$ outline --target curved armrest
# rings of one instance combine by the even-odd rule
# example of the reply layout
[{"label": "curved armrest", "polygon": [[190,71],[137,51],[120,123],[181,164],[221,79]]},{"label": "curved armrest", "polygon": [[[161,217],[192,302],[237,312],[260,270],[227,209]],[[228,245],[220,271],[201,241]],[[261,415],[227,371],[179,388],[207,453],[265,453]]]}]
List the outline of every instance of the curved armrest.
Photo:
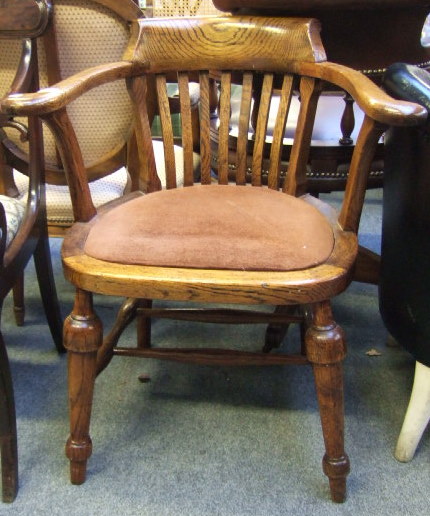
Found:
[{"label": "curved armrest", "polygon": [[395,97],[400,99],[417,103],[426,108],[427,111],[430,111],[430,73],[423,69],[417,66],[400,63],[395,63],[388,68],[383,79],[383,84],[386,90]]},{"label": "curved armrest", "polygon": [[36,115],[42,115],[59,110],[65,107],[79,96],[92,89],[103,84],[135,75],[139,75],[146,69],[146,65],[141,63],[135,63],[128,61],[121,61],[119,62],[105,64],[90,68],[74,75],[50,87],[41,89],[37,93],[25,94],[12,94],[4,98],[0,103],[2,112],[11,115],[19,115],[23,116]]},{"label": "curved armrest", "polygon": [[427,110],[415,103],[394,99],[378,87],[369,79],[360,72],[341,65],[329,62],[322,63],[301,63],[299,66],[299,72],[305,75],[311,75],[332,83],[339,86],[350,94],[366,115],[375,120],[383,124],[398,126],[410,126],[422,124],[427,120]]}]

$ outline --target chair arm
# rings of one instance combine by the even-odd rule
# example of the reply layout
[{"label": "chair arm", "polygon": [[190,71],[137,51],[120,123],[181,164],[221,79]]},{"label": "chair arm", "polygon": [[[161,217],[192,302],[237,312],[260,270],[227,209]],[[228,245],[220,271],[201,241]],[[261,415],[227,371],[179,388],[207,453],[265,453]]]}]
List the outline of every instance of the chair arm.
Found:
[{"label": "chair arm", "polygon": [[386,90],[392,95],[399,99],[417,103],[426,108],[427,111],[430,111],[430,73],[423,69],[417,66],[400,63],[395,63],[388,68],[383,79],[383,84]]},{"label": "chair arm", "polygon": [[71,102],[86,92],[100,85],[120,79],[143,73],[146,68],[145,64],[128,61],[117,62],[105,64],[90,68],[74,75],[50,87],[41,89],[37,93],[19,94],[12,94],[1,100],[1,111],[6,114],[17,116],[44,115],[61,109],[65,107]]},{"label": "chair arm", "polygon": [[397,126],[412,126],[425,123],[427,116],[427,110],[415,103],[394,99],[376,85],[368,78],[360,72],[344,66],[329,62],[321,63],[300,63],[297,68],[299,73],[306,75],[314,76],[336,85],[348,92],[367,116],[383,124]]}]

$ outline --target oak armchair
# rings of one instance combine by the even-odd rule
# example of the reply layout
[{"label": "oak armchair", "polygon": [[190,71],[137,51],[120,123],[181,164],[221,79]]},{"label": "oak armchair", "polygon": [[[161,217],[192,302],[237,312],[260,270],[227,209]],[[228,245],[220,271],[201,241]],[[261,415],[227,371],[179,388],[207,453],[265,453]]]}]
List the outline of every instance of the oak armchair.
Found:
[{"label": "oak armchair", "polygon": [[[41,116],[53,132],[68,178],[76,221],[64,240],[62,254],[64,273],[76,288],[75,308],[65,322],[64,333],[69,359],[70,436],[65,449],[71,464],[71,483],[79,484],[85,481],[87,463],[92,447],[89,429],[95,378],[115,354],[209,364],[251,365],[290,364],[313,365],[325,445],[323,469],[329,480],[332,499],[341,503],[345,497],[349,461],[344,449],[342,363],[346,350],[343,332],[333,319],[329,299],[346,289],[351,279],[358,250],[357,231],[369,168],[377,142],[388,125],[412,125],[424,122],[426,111],[418,105],[394,100],[359,73],[326,61],[316,20],[241,16],[204,18],[142,19],[133,23],[132,38],[122,61],[92,68],[33,95],[11,95],[1,103],[4,114]],[[303,322],[306,331],[301,354],[275,353],[254,353],[221,349],[160,349],[141,342],[132,348],[102,344],[103,326],[93,307],[93,293],[142,299],[141,315],[210,321],[240,319],[244,322]],[[134,106],[139,163],[147,194],[132,193],[97,210],[92,202],[78,140],[71,123],[65,116],[65,109],[89,89],[124,78]],[[304,192],[305,170],[321,81],[330,81],[349,92],[366,114],[355,149],[341,214]],[[234,310],[195,311],[151,308],[148,299],[191,300],[204,303],[299,306],[297,315]],[[236,185],[228,183],[227,159],[232,69],[243,74]],[[294,89],[299,89],[302,101],[288,173],[288,181],[279,190],[279,167],[283,128]],[[221,73],[218,185],[211,180],[209,69]],[[195,182],[192,170],[192,134],[190,120],[189,73],[198,74],[201,100],[200,119],[201,181]],[[261,185],[261,163],[269,105],[275,75],[281,78],[282,92],[273,136],[268,186]],[[182,124],[183,164],[174,161],[172,129],[165,76],[176,71],[179,86]],[[154,81],[161,120],[167,189],[162,190],[151,140],[148,88]],[[258,75],[263,83],[253,154],[252,185],[245,185],[245,161],[253,82]],[[178,187],[177,166],[184,168],[184,187]]]}]

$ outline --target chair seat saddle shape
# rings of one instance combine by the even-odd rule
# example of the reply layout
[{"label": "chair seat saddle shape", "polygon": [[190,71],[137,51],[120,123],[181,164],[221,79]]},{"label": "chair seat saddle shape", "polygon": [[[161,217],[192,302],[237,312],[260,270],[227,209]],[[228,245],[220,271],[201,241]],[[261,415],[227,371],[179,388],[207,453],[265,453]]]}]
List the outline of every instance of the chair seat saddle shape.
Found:
[{"label": "chair seat saddle shape", "polygon": [[[284,195],[274,190],[225,185],[206,185],[157,192],[134,200],[109,211],[92,227],[85,244],[85,253],[97,259],[126,264],[239,270],[296,270],[315,266],[326,261],[333,248],[333,232],[328,222],[316,208],[294,197]],[[211,230],[211,225],[217,218],[221,219]]]},{"label": "chair seat saddle shape", "polygon": [[[359,72],[326,61],[319,35],[319,23],[310,19],[241,16],[140,19],[133,23],[131,39],[123,60],[93,68],[32,95],[12,95],[3,101],[2,110],[10,114],[36,114],[42,117],[55,136],[68,179],[76,221],[63,241],[62,256],[65,277],[77,288],[74,308],[65,322],[64,335],[69,357],[70,434],[65,451],[70,460],[72,484],[85,482],[87,461],[93,449],[89,432],[95,377],[107,366],[112,356],[135,356],[218,365],[248,365],[301,364],[313,367],[325,446],[322,471],[328,476],[332,500],[341,503],[345,498],[349,460],[344,448],[342,361],[346,351],[344,334],[333,318],[329,299],[346,289],[351,280],[357,254],[357,232],[369,168],[380,137],[388,125],[415,125],[424,122],[425,110],[416,104],[393,100]],[[132,99],[141,179],[147,193],[133,192],[96,210],[90,196],[78,140],[63,109],[85,92],[109,81],[123,79]],[[306,195],[306,170],[315,114],[323,81],[328,81],[350,93],[365,114],[356,143],[343,204],[339,214],[316,198]],[[151,317],[170,317],[188,320],[258,323],[303,324],[302,353],[252,352],[223,349],[153,347],[148,339]],[[93,307],[93,293],[139,298],[136,348],[103,342],[103,326]],[[242,76],[235,185],[228,182],[228,139],[231,113],[232,71]],[[214,70],[220,78],[218,169],[216,185],[211,172],[210,117],[210,73]],[[298,92],[301,100],[287,178],[280,189],[280,162],[283,134],[292,96]],[[183,160],[179,168],[173,150],[174,142],[166,79],[176,73],[181,113]],[[240,305],[270,305],[287,309],[276,311],[206,309],[165,309],[151,306],[154,299]],[[200,89],[200,179],[196,182],[193,169],[193,138],[189,81],[197,76]],[[282,84],[272,139],[267,185],[262,184],[263,151],[275,77]],[[156,105],[160,116],[167,190],[163,191],[151,140],[150,114]],[[252,183],[246,181],[246,160],[254,80],[262,86],[252,152]],[[183,168],[183,186],[178,186],[177,169]]]}]

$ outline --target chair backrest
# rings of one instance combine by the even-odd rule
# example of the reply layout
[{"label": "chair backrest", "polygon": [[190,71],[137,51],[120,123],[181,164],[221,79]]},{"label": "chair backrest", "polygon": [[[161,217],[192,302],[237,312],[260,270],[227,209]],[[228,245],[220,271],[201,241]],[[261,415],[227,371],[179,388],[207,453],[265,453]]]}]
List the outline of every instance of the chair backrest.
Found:
[{"label": "chair backrest", "polygon": [[[133,0],[124,0],[117,2],[106,0],[52,0],[52,19],[39,42],[39,57],[40,83],[41,87],[53,84],[82,70],[102,63],[120,60],[129,40],[129,23],[143,14]],[[133,119],[130,101],[126,92],[117,84],[108,84],[95,93],[91,92],[68,107],[67,112],[82,143],[82,152],[89,179],[96,179],[116,170],[126,163],[126,146],[132,132]],[[66,182],[53,138],[49,131],[44,131],[46,170],[47,182],[61,184]],[[0,93],[6,93],[4,84],[8,83],[20,56],[20,42],[6,43],[1,42],[0,69],[4,71],[0,83]],[[11,160],[15,168],[25,172],[28,160],[28,148],[16,132],[11,130],[6,132],[9,139],[8,148]]]},{"label": "chair backrest", "polygon": [[[262,88],[252,155],[252,185],[261,185],[261,163],[266,137],[267,121],[275,75],[281,84],[281,99],[272,136],[268,184],[269,188],[279,189],[279,162],[285,123],[293,90],[300,90],[301,106],[290,157],[287,178],[282,189],[293,196],[303,193],[306,187],[305,174],[315,113],[322,81],[329,81],[348,91],[366,113],[354,152],[344,201],[339,218],[340,225],[347,230],[357,231],[370,164],[378,141],[387,124],[394,123],[412,124],[421,121],[424,112],[413,105],[396,103],[360,73],[325,61],[325,54],[319,38],[319,25],[315,20],[238,16],[217,17],[162,19],[141,19],[133,24],[133,36],[122,62],[101,73],[100,78],[92,77],[72,93],[63,96],[55,102],[57,112],[50,114],[51,108],[45,110],[43,116],[58,138],[70,172],[69,186],[75,201],[75,218],[82,221],[89,220],[95,213],[88,188],[84,188],[86,174],[76,155],[67,157],[71,147],[78,153],[78,145],[73,134],[65,128],[60,106],[83,91],[113,77],[126,77],[136,113],[136,131],[143,176],[149,192],[160,189],[151,139],[151,130],[146,100],[148,89],[155,82],[164,146],[167,189],[177,186],[172,127],[166,85],[166,76],[176,70],[180,97],[185,178],[185,186],[193,184],[191,115],[188,83],[190,74],[199,74],[201,102],[200,116],[201,136],[201,184],[212,183],[210,165],[211,151],[210,140],[211,126],[209,102],[209,69],[221,73],[218,177],[221,184],[228,183],[228,146],[232,72],[242,77],[242,94],[238,141],[237,182],[244,185],[243,156],[251,152],[247,149],[253,81],[262,81]],[[6,107],[13,112],[19,100],[10,99]],[[66,140],[63,131],[67,131],[68,148],[61,142]],[[28,107],[38,108],[29,101]]]}]

